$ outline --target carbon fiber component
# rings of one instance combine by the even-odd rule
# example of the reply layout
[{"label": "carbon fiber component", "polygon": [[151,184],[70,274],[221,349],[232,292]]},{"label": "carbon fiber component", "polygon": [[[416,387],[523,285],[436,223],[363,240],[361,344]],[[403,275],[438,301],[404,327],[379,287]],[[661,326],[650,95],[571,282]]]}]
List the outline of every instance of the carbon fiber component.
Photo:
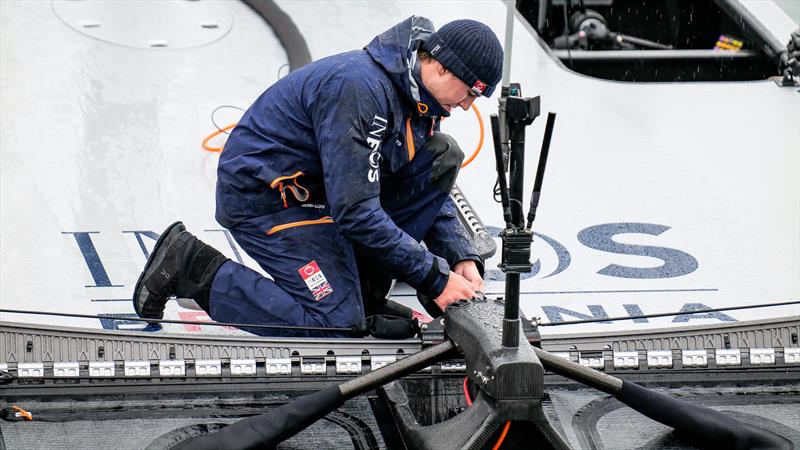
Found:
[{"label": "carbon fiber component", "polygon": [[[127,361],[185,361],[189,363],[207,359],[218,359],[223,365],[221,375],[231,375],[225,370],[232,360],[252,359],[259,369],[253,376],[262,375],[262,366],[266,367],[272,361],[291,360],[291,371],[284,375],[300,374],[304,360],[310,358],[320,358],[324,366],[328,363],[334,363],[337,357],[357,357],[360,363],[364,354],[369,355],[366,362],[384,357],[414,353],[421,349],[420,340],[381,340],[368,338],[338,339],[308,338],[274,338],[266,339],[258,337],[199,336],[126,331],[96,330],[6,322],[0,322],[0,363],[17,367],[22,363],[40,363],[50,369],[58,362],[74,362],[79,365],[80,375],[85,375],[88,363],[112,363],[120,367]],[[200,375],[187,367],[186,376]]]},{"label": "carbon fiber component", "polygon": [[[188,336],[78,329],[0,322],[0,373],[8,384],[0,385],[0,395],[34,412],[41,421],[29,423],[0,423],[1,437],[10,448],[48,448],[49,441],[35,441],[37,445],[22,445],[45,434],[54,436],[51,443],[79,447],[89,445],[98,430],[104,430],[96,442],[107,442],[111,435],[122,449],[146,447],[149,441],[136,440],[150,433],[150,440],[178,427],[219,422],[218,413],[269,395],[271,405],[280,404],[297,395],[327,386],[332,381],[352,377],[396,359],[423,348],[420,340],[386,341],[371,339],[274,339]],[[715,407],[736,403],[737,418],[758,426],[771,419],[771,429],[800,445],[800,431],[796,426],[797,385],[782,387],[796,379],[800,371],[798,339],[800,317],[666,329],[639,332],[544,336],[543,347],[582,364],[591,363],[596,354],[601,369],[624,380],[673,386],[664,392],[676,392],[680,398],[690,394],[698,404]],[[590,417],[580,413],[581,408],[606,396],[558,376],[544,375],[550,398],[541,402],[555,429],[574,446],[600,445],[609,448],[659,448],[684,445],[673,438],[669,429],[624,408],[609,412],[610,430],[606,420],[583,423]],[[401,382],[409,403],[386,404],[392,421],[406,416],[409,429],[444,421],[464,408],[462,386],[467,365],[460,361],[444,361]],[[522,449],[547,440],[531,425],[514,421],[503,446]],[[314,430],[328,430],[327,420],[312,426],[310,433],[298,435],[297,448],[346,448],[350,439],[343,435],[345,442],[320,439]],[[153,371],[148,377],[122,375],[125,364],[144,355]],[[222,360],[222,373],[215,377],[199,376],[199,358],[216,356]],[[186,360],[185,376],[177,377],[159,374],[159,366],[170,361],[170,354]],[[87,362],[114,362],[118,376],[94,378],[87,371]],[[349,400],[344,408],[369,423],[381,449],[380,433],[365,404],[348,409]],[[741,350],[740,365],[719,366],[714,353],[736,349]],[[74,360],[81,372],[74,379],[54,377],[57,364]],[[707,355],[707,365],[686,367],[680,355],[700,349]],[[252,358],[255,372],[234,375],[233,358]],[[271,358],[290,354],[288,372],[271,373]],[[650,365],[648,359],[652,351],[669,352],[672,365]],[[638,352],[636,366],[617,366],[620,350]],[[43,377],[22,377],[23,366],[39,363],[43,370]],[[774,350],[772,363],[757,363],[757,350]],[[427,337],[443,336],[439,320],[427,325]],[[367,366],[339,372],[339,362],[351,365],[354,359]],[[264,412],[249,408],[221,422]],[[69,398],[69,403],[55,409],[53,402]],[[764,405],[753,403],[756,394],[764,396]],[[438,439],[446,439],[447,428],[439,428]],[[56,417],[77,422],[51,423]],[[62,415],[59,408],[80,411]],[[523,327],[531,327],[531,321],[522,318]],[[182,414],[189,415],[179,423],[174,420]],[[375,448],[360,443],[354,448]],[[449,439],[440,445],[451,449]],[[488,440],[494,444],[498,430]],[[409,383],[418,389],[409,391]]]},{"label": "carbon fiber component", "polygon": [[634,383],[624,382],[617,399],[661,423],[671,426],[680,432],[686,440],[703,448],[718,446],[725,448],[741,450],[759,448],[790,450],[795,446],[786,438],[757,427],[738,421],[712,409],[677,400],[669,396],[645,388]]},{"label": "carbon fiber component", "polygon": [[543,384],[544,369],[527,340],[520,324],[518,347],[506,347],[502,345],[503,304],[496,300],[476,299],[469,301],[458,301],[447,308],[445,315],[445,333],[460,346],[465,356],[468,374],[477,384],[483,390],[493,398],[499,400],[522,399],[541,399],[544,391]]},{"label": "carbon fiber component", "polygon": [[615,350],[620,351],[651,350],[749,348],[766,347],[780,348],[800,346],[800,316],[783,318],[767,319],[719,324],[699,325],[687,327],[672,327],[658,328],[642,331],[628,331],[560,334],[555,336],[543,336],[543,347],[549,351],[568,351],[572,350],[589,351]]},{"label": "carbon fiber component", "polygon": [[[218,358],[224,363],[234,359],[252,358],[256,360],[260,372],[263,364],[270,359],[290,359],[295,366],[305,358],[320,357],[331,364],[337,356],[362,356],[365,362],[395,355],[413,353],[444,338],[443,320],[422,325],[422,340],[412,339],[394,341],[373,339],[320,339],[196,336],[125,331],[90,330],[79,328],[0,322],[0,365],[15,372],[19,363],[42,363],[48,373],[56,362],[78,362],[82,375],[89,362],[114,362],[119,366],[125,361],[158,361],[183,359],[190,363],[197,359]],[[788,364],[800,368],[795,359],[800,347],[800,317],[785,318],[723,324],[655,329],[644,331],[568,334],[541,337],[541,345],[546,350],[559,353],[577,362],[586,355],[598,355],[602,369],[608,372],[619,370],[630,373],[632,368],[618,369],[614,368],[614,352],[638,352],[640,360],[646,361],[648,351],[668,352],[675,364],[655,369],[659,372],[683,369],[681,356],[691,350],[705,350],[708,363],[700,368],[716,368],[716,353],[727,348],[740,350],[740,368],[766,370]],[[754,365],[751,353],[758,349],[773,349],[773,365]],[[537,342],[539,337],[530,320],[523,318],[521,322],[529,342]],[[186,375],[193,375],[192,371],[187,369]],[[645,369],[637,364],[635,370]],[[774,374],[780,378],[781,371]],[[293,367],[294,374],[300,371]]]},{"label": "carbon fiber component", "polygon": [[338,386],[331,386],[285,404],[264,414],[243,419],[216,432],[193,437],[172,448],[184,450],[190,449],[205,450],[224,448],[249,449],[264,448],[271,448],[317,421],[329,412],[338,408],[345,402]]},{"label": "carbon fiber component", "polygon": [[529,435],[531,440],[547,448],[568,449],[570,444],[552,426],[542,410],[542,400],[544,396],[544,369],[526,338],[519,321],[518,345],[512,347],[502,346],[503,336],[501,327],[504,305],[500,302],[477,298],[470,301],[460,301],[450,305],[445,312],[445,332],[462,350],[466,358],[467,376],[479,386],[480,390],[475,400],[470,407],[448,420],[427,426],[420,426],[414,415],[404,391],[397,383],[384,388],[382,394],[392,410],[399,434],[406,447],[416,449],[434,449],[445,448],[478,449],[488,448],[503,424],[509,421],[519,422],[530,429]]},{"label": "carbon fiber component", "polygon": [[428,426],[420,426],[409,404],[409,400],[400,384],[396,382],[386,386],[379,391],[379,395],[390,407],[405,449],[440,449],[444,448],[475,449],[492,448],[501,427],[508,419],[514,420],[514,427],[525,429],[526,438],[524,446],[513,446],[509,448],[544,448],[567,449],[572,448],[552,426],[542,410],[540,402],[512,401],[496,402],[483,392],[479,393],[473,405],[449,420]]},{"label": "carbon fiber component", "polygon": [[[443,320],[422,325],[422,339],[390,340],[370,339],[269,338],[156,334],[144,332],[99,330],[0,321],[0,367],[15,372],[19,363],[42,363],[48,374],[56,362],[77,362],[83,375],[89,362],[113,362],[120,366],[125,361],[160,361],[182,359],[189,363],[198,359],[219,358],[223,365],[233,359],[253,358],[259,366],[259,375],[265,362],[272,359],[292,359],[293,369],[288,375],[301,373],[297,366],[305,358],[320,357],[324,362],[333,363],[337,356],[359,357],[365,362],[389,357],[394,358],[419,351],[424,346],[444,339]],[[617,370],[630,373],[632,368],[616,369],[613,363],[614,351],[638,352],[641,360],[646,360],[648,351],[668,351],[676,364],[656,369],[661,373],[682,369],[681,355],[691,350],[705,350],[709,363],[696,370],[715,368],[716,352],[727,348],[740,350],[741,363],[737,368],[766,370],[788,364],[800,369],[800,364],[789,356],[795,357],[800,348],[800,317],[795,317],[731,323],[622,332],[563,334],[553,336],[541,335],[541,347],[579,362],[581,355],[597,354],[605,371],[610,372]],[[773,365],[754,365],[750,353],[757,348],[774,350]],[[522,317],[522,325],[529,342],[537,342],[540,338],[531,321]],[[781,378],[781,371],[774,371],[776,377]],[[194,373],[187,369],[186,376]]]}]

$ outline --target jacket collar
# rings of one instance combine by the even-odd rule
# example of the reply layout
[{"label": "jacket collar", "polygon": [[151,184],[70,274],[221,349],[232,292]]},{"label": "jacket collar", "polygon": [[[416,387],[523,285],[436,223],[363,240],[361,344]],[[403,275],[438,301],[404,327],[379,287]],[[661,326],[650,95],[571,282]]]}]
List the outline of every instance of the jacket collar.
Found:
[{"label": "jacket collar", "polygon": [[435,99],[422,82],[420,74],[420,63],[417,54],[422,44],[435,31],[432,22],[424,17],[412,16],[377,36],[364,48],[375,62],[381,66],[389,75],[395,85],[414,114],[421,117],[447,117],[451,115]]}]

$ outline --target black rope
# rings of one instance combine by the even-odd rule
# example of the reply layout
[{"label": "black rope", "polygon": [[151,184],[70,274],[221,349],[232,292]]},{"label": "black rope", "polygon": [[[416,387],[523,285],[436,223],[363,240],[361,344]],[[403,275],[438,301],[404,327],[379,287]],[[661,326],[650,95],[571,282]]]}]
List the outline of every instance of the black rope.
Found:
[{"label": "black rope", "polygon": [[159,323],[182,324],[197,325],[220,326],[227,326],[241,328],[278,329],[286,330],[317,331],[344,332],[359,336],[363,335],[362,331],[356,327],[349,328],[341,327],[315,327],[284,325],[274,325],[216,322],[192,321],[162,319],[158,319],[122,317],[118,317],[102,315],[95,315],[38,311],[30,311],[6,309],[0,309],[0,313],[10,313],[36,315],[98,319],[105,319],[121,321],[138,321],[150,323]]},{"label": "black rope", "polygon": [[671,316],[685,315],[724,311],[749,309],[782,306],[800,304],[800,301],[790,301],[786,302],[782,302],[765,304],[747,305],[707,309],[692,311],[686,311],[663,313],[659,313],[631,316],[624,316],[608,318],[599,318],[587,319],[559,322],[554,322],[538,324],[538,326],[553,326],[568,325],[588,323],[616,321],[651,318]]},{"label": "black rope", "polygon": [[[105,319],[121,321],[137,321],[151,323],[163,323],[216,326],[229,326],[237,328],[251,328],[317,331],[345,332],[357,335],[363,335],[362,331],[355,327],[348,328],[340,327],[312,327],[285,325],[272,325],[216,322],[192,321],[161,319],[151,319],[80,314],[39,311],[30,311],[6,309],[0,309],[0,313],[8,313],[68,317],[98,319]],[[537,326],[555,326],[617,321],[663,317],[729,311],[793,305],[800,305],[800,299],[795,301],[779,302],[763,304],[733,306],[729,307],[702,309],[703,310],[647,314],[632,316],[622,316],[607,318],[597,318],[558,322],[541,323]]]},{"label": "black rope", "polygon": [[211,113],[211,120],[216,129],[221,132],[225,134],[230,134],[230,132],[226,131],[218,125],[215,119],[215,115],[217,111],[223,108],[231,108],[239,110],[245,112],[246,110],[234,105],[220,105],[215,108]]},{"label": "black rope", "polygon": [[279,80],[282,78],[281,75],[282,70],[285,68],[287,69],[287,76],[290,71],[291,71],[290,66],[291,65],[287,63],[280,66],[279,67],[277,73],[277,80]]}]

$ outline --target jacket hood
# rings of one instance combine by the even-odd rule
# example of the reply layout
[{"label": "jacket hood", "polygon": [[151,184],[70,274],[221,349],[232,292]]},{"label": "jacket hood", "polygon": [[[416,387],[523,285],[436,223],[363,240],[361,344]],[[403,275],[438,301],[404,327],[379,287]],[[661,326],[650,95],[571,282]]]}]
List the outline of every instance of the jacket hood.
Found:
[{"label": "jacket hood", "polygon": [[416,16],[412,16],[375,37],[365,48],[372,59],[386,71],[407,102],[411,105],[415,113],[423,117],[446,117],[450,115],[427,90],[421,80],[420,71],[420,63],[417,57],[417,52],[421,46],[435,30],[431,21],[427,18]]}]

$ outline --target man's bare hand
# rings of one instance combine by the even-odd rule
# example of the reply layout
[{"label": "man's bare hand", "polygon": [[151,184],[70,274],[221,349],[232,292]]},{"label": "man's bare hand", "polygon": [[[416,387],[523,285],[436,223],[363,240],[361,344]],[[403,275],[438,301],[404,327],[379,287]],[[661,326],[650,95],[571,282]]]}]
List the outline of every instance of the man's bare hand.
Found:
[{"label": "man's bare hand", "polygon": [[455,272],[463,277],[470,282],[474,291],[484,292],[484,282],[474,260],[464,260],[457,263],[454,268]]},{"label": "man's bare hand", "polygon": [[475,292],[470,281],[458,273],[451,271],[449,275],[447,283],[444,290],[434,301],[443,311],[449,304],[462,299],[470,299],[475,296]]}]

